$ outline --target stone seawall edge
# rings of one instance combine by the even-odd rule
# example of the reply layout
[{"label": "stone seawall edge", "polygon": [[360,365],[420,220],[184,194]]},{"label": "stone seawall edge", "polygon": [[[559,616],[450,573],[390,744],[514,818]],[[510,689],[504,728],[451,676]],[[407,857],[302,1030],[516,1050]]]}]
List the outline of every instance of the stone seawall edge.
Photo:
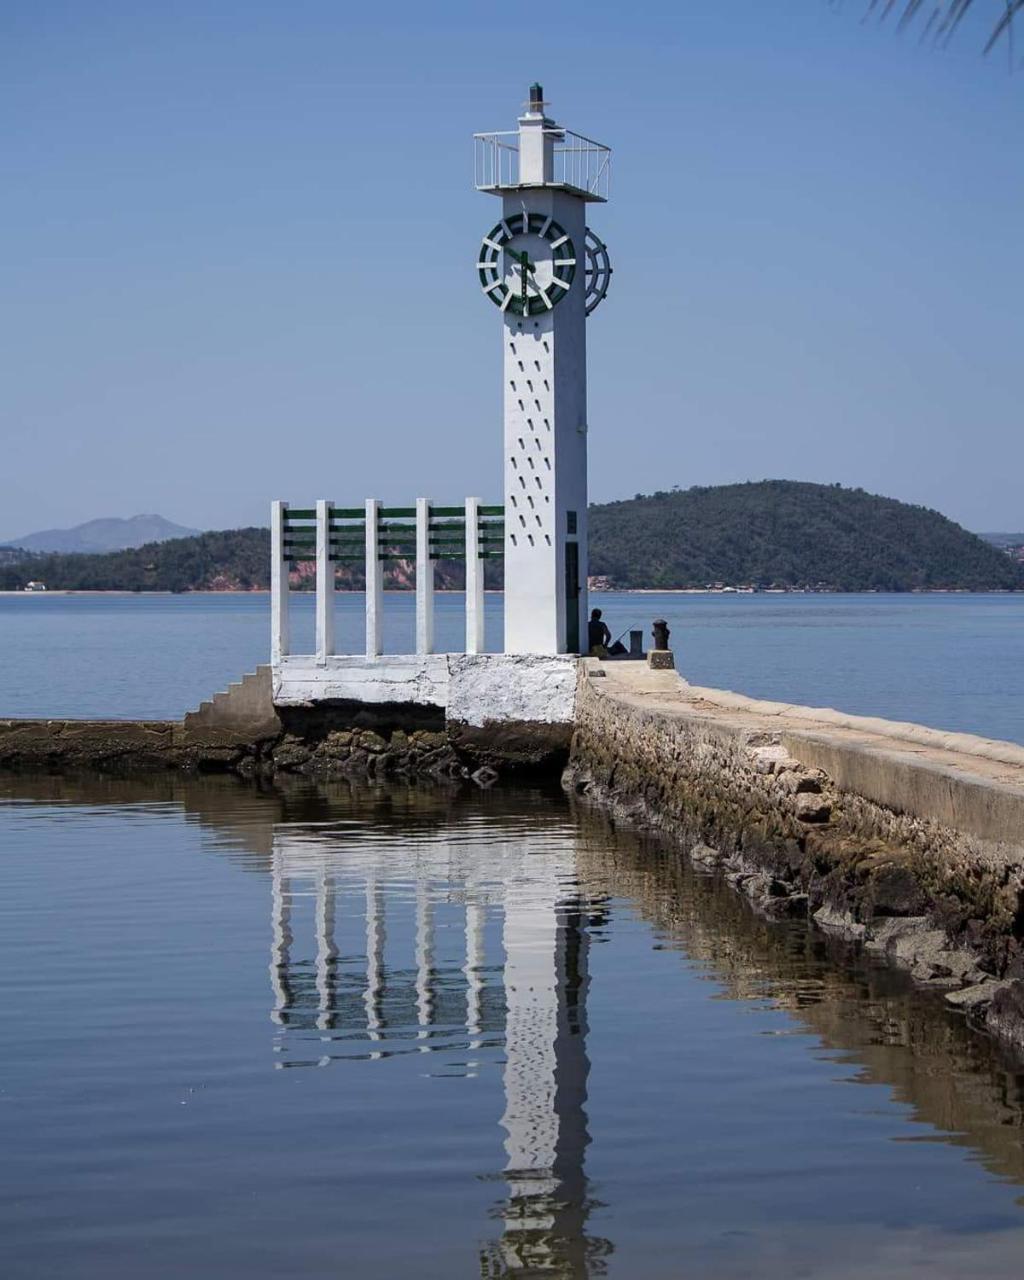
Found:
[{"label": "stone seawall edge", "polygon": [[916,980],[944,991],[947,999],[1019,1049],[1024,1049],[1024,789],[998,767],[979,764],[968,770],[891,732],[864,737],[863,726],[830,725],[810,716],[805,728],[775,714],[757,715],[758,704],[747,698],[741,708],[713,691],[692,690],[677,678],[583,663],[577,700],[577,722],[563,786],[630,822],[659,830],[697,863],[721,870],[765,915],[810,918],[817,927],[870,948],[909,969]]}]

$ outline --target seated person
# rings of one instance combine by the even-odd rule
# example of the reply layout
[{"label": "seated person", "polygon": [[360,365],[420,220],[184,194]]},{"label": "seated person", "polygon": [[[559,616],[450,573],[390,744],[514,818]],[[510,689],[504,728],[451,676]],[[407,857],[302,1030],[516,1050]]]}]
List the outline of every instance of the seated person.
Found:
[{"label": "seated person", "polygon": [[602,620],[602,610],[596,607],[592,611],[588,626],[588,643],[590,656],[608,657],[608,646],[611,639],[610,629]]}]

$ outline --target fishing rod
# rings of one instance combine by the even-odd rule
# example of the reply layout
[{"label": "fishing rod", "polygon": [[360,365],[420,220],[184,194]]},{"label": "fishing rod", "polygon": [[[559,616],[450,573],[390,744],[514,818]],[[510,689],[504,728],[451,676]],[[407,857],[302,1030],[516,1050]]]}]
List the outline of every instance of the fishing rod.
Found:
[{"label": "fishing rod", "polygon": [[618,644],[626,634],[632,630],[638,629],[642,631],[642,628],[635,628],[631,623],[611,644]]}]

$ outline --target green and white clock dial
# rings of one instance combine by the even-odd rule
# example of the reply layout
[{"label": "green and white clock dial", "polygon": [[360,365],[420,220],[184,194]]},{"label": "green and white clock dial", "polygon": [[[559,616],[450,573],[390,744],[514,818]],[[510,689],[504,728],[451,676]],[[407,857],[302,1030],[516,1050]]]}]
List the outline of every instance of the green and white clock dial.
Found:
[{"label": "green and white clock dial", "polygon": [[483,238],[477,268],[483,292],[503,311],[525,316],[540,314],[551,310],[570,290],[576,273],[577,257],[573,242],[561,225],[548,215],[536,213],[521,213],[504,218]]},{"label": "green and white clock dial", "polygon": [[584,245],[586,292],[585,312],[588,317],[608,293],[612,271],[607,247],[589,227],[586,229]]}]

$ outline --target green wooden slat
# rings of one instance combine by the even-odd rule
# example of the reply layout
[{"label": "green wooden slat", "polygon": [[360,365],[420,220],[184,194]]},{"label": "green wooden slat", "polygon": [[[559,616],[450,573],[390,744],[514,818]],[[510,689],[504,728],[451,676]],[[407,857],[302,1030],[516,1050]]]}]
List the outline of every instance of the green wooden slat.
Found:
[{"label": "green wooden slat", "polygon": [[482,506],[477,509],[480,516],[504,516],[504,506]]},{"label": "green wooden slat", "polygon": [[447,507],[435,506],[431,508],[431,516],[465,516],[465,507]]},{"label": "green wooden slat", "polygon": [[283,514],[285,522],[295,519],[302,520],[316,519],[316,508],[309,509],[289,508]]},{"label": "green wooden slat", "polygon": [[378,510],[378,516],[381,518],[396,517],[415,517],[417,513],[415,505],[414,507],[393,507],[391,508],[383,507]]},{"label": "green wooden slat", "polygon": [[344,508],[336,507],[332,509],[332,516],[336,519],[365,519],[366,512],[365,507],[349,508]]},{"label": "green wooden slat", "polygon": [[493,552],[485,552],[487,551],[478,553],[478,559],[493,559],[504,558],[504,553],[495,551]]}]

